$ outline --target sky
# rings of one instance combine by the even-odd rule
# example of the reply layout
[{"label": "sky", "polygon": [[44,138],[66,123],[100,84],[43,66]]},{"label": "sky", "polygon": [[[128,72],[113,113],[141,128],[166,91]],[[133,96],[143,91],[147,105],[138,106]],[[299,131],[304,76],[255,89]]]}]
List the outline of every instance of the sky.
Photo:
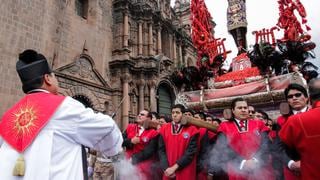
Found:
[{"label": "sky", "polygon": [[[247,37],[247,41],[249,46],[255,44],[255,37],[252,33],[252,31],[259,30],[266,28],[270,28],[276,25],[277,21],[279,17],[279,13],[277,0],[246,0],[247,16],[248,26]],[[212,17],[216,24],[215,31],[215,38],[227,38],[225,43],[228,50],[232,50],[232,53],[228,55],[227,61],[230,62],[232,58],[236,56],[237,50],[232,36],[228,34],[226,22],[226,18],[227,0],[205,0],[208,9]],[[317,57],[310,61],[320,67],[320,48],[320,14],[319,10],[320,6],[320,0],[300,0],[304,6],[307,12],[307,16],[308,24],[312,30],[307,32],[312,36],[312,41],[318,45],[314,51]],[[283,35],[283,31],[279,31],[274,34],[280,39]]]}]

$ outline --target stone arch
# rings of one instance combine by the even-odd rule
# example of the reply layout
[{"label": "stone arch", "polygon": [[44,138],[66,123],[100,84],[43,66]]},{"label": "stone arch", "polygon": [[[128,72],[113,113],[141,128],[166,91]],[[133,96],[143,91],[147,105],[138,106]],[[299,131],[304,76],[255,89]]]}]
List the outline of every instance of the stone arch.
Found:
[{"label": "stone arch", "polygon": [[73,86],[62,94],[67,95],[72,97],[79,96],[86,97],[91,103],[93,109],[99,111],[104,111],[104,104],[101,104],[99,100],[88,88],[81,86]]}]

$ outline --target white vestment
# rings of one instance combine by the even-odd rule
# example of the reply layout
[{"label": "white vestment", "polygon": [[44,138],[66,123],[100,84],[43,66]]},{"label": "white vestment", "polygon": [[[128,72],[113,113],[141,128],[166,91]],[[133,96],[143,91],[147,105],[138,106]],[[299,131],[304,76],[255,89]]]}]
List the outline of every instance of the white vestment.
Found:
[{"label": "white vestment", "polygon": [[123,141],[121,132],[112,118],[106,115],[99,113],[94,113],[92,109],[86,108],[79,102],[70,97],[66,97],[46,125],[41,131],[29,147],[24,151],[23,155],[25,159],[26,169],[24,177],[12,176],[14,166],[20,154],[4,141],[0,149],[0,180],[83,180],[81,144],[101,152],[106,156],[112,156],[118,154],[122,149],[122,143]]}]

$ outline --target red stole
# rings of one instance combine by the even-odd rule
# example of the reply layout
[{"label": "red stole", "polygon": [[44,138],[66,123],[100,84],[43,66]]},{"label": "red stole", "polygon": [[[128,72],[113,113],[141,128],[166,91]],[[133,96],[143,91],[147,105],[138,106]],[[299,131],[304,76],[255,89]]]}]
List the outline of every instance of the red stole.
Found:
[{"label": "red stole", "polygon": [[[261,144],[261,133],[269,130],[268,129],[261,120],[247,120],[246,126],[244,131],[240,131],[239,127],[235,121],[228,121],[221,123],[218,132],[221,132],[227,137],[229,146],[240,156],[244,159],[252,159],[259,149]],[[270,172],[266,169],[261,169],[251,174],[246,174],[246,172],[241,172],[243,171],[235,170],[229,163],[228,168],[228,175],[230,180],[237,179],[235,180],[250,179],[269,179],[269,177],[272,177],[272,172]]]},{"label": "red stole", "polygon": [[247,129],[241,133],[235,121],[228,121],[221,124],[217,132],[221,132],[226,135],[227,138],[230,146],[233,150],[243,158],[246,159],[251,159],[255,154],[259,148],[261,143],[261,133],[265,131],[268,131],[268,129],[264,124],[262,121],[256,120],[247,120],[247,125],[246,123]]},{"label": "red stole", "polygon": [[49,93],[40,92],[36,93],[29,94],[25,96],[17,103],[3,115],[0,125],[0,133],[4,140],[9,144],[17,151],[21,153],[31,144],[41,130],[47,123],[55,112],[64,99],[66,97],[56,95]]},{"label": "red stole", "polygon": [[[179,159],[183,156],[192,137],[198,133],[198,131],[196,127],[192,126],[182,126],[181,130],[177,133],[173,133],[173,128],[172,123],[168,123],[168,124],[163,125],[161,129],[160,128],[160,133],[163,138],[165,145],[166,149],[166,153],[169,167],[173,166],[176,162]],[[187,166],[180,170],[177,170],[175,174],[176,174],[176,180],[195,179],[196,179],[196,155],[195,155],[192,162]],[[163,179],[170,179],[165,176],[163,176]]]},{"label": "red stole", "polygon": [[[133,149],[128,149],[126,150],[126,154],[127,158],[129,158],[134,154],[141,152],[148,144],[150,141],[158,135],[158,133],[156,130],[152,129],[145,129],[139,137],[139,128],[137,124],[129,124],[126,130],[128,139],[131,139],[136,136],[138,136],[140,139],[140,143],[137,144],[133,146]],[[155,173],[151,171],[151,165],[155,162],[155,158],[151,158],[137,164],[137,166],[144,177],[143,178],[149,179],[151,180],[152,178],[152,173]]]}]

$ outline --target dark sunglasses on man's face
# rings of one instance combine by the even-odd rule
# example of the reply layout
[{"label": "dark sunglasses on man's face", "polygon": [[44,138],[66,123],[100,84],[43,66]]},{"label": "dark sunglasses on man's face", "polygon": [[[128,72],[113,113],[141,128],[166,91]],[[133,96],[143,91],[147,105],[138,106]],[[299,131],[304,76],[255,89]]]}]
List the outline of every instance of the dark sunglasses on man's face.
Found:
[{"label": "dark sunglasses on man's face", "polygon": [[294,97],[298,98],[301,97],[302,93],[295,93],[297,94],[292,94],[287,96],[288,99],[292,99]]}]

